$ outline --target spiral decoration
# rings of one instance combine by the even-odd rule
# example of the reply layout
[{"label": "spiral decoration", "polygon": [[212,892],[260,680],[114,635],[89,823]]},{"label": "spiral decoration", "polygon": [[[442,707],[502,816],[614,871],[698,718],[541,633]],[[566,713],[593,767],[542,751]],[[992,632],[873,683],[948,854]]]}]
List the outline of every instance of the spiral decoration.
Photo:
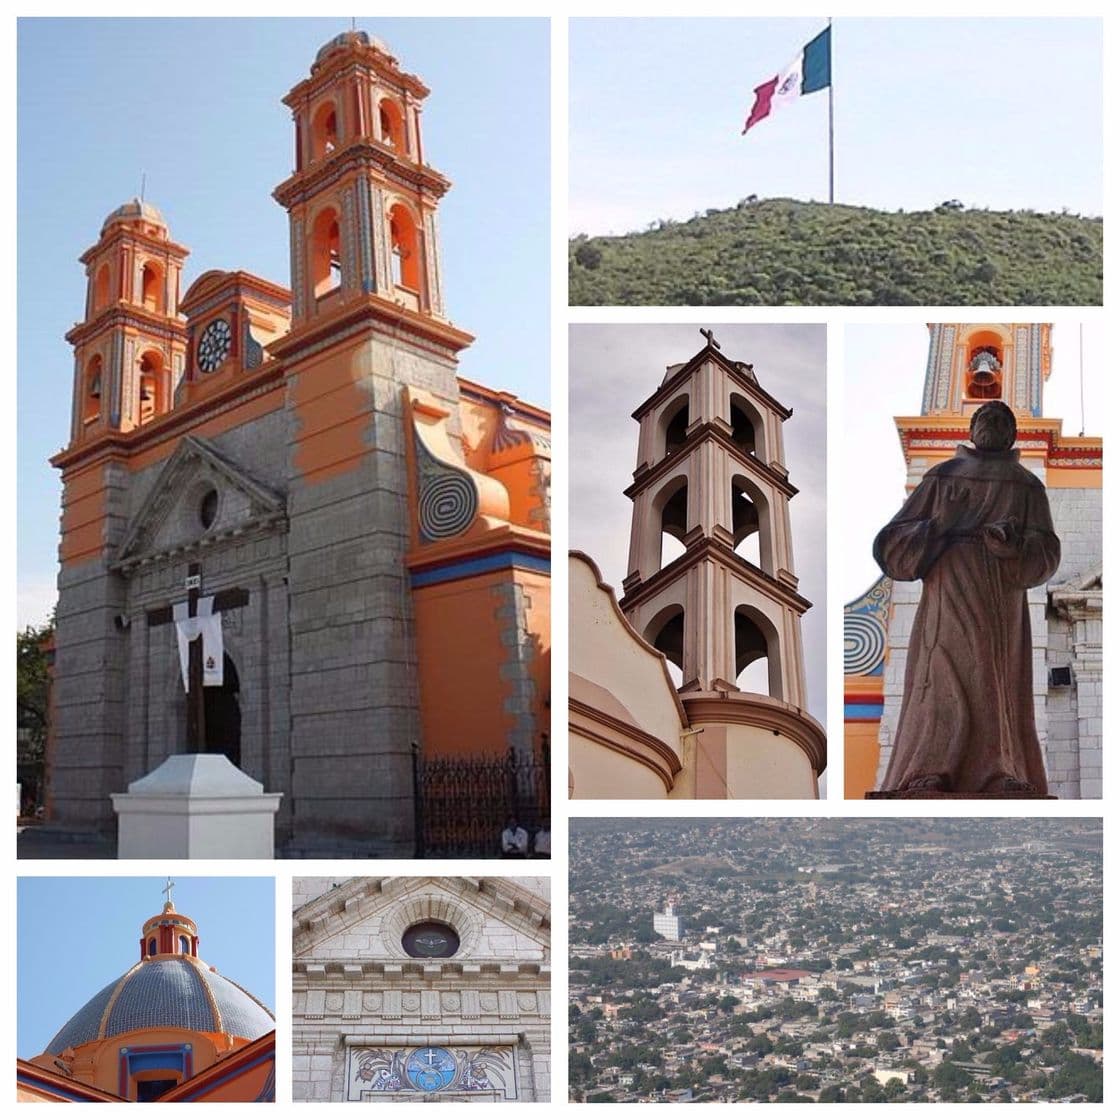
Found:
[{"label": "spiral decoration", "polygon": [[479,498],[474,482],[464,473],[452,469],[430,475],[424,482],[419,497],[419,522],[422,535],[428,540],[440,540],[455,536],[463,532],[471,525],[478,513]]},{"label": "spiral decoration", "polygon": [[878,667],[884,658],[886,645],[886,632],[883,623],[878,617],[868,614],[846,614],[844,621],[844,675],[857,676],[866,675]]}]

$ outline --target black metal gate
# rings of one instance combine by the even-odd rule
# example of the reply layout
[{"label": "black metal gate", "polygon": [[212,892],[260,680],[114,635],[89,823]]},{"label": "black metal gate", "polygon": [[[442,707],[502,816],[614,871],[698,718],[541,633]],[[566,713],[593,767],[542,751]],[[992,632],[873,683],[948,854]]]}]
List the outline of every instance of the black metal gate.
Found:
[{"label": "black metal gate", "polygon": [[416,855],[423,857],[501,857],[501,831],[512,817],[533,837],[539,828],[550,828],[550,749],[547,735],[543,736],[536,758],[519,758],[512,748],[506,756],[430,757],[413,743]]}]

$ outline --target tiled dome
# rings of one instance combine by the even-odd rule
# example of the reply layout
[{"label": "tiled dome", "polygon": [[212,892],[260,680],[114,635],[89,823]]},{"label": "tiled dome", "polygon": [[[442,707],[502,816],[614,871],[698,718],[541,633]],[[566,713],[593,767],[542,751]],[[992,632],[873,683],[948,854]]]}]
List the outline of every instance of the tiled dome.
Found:
[{"label": "tiled dome", "polygon": [[388,45],[381,39],[371,36],[365,31],[355,30],[341,33],[330,40],[320,48],[316,55],[315,64],[319,63],[334,50],[354,45],[365,46],[372,46],[385,55],[391,55]]},{"label": "tiled dome", "polygon": [[133,199],[120,206],[108,215],[103,224],[103,230],[111,224],[118,221],[136,221],[141,220],[161,226],[166,230],[167,226],[166,222],[158,208],[150,203],[134,197]]},{"label": "tiled dome", "polygon": [[188,1030],[230,1034],[251,1041],[275,1029],[274,1017],[264,1005],[233,982],[219,975],[193,956],[161,956],[142,960],[91,998],[58,1032],[46,1049],[52,1055],[91,1041],[145,1028],[176,1027]]}]

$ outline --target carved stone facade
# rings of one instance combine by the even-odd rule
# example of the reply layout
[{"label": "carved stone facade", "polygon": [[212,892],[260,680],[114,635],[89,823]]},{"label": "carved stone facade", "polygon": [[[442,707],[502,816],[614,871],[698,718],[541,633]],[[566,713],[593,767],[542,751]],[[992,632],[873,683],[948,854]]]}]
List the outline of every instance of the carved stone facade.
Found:
[{"label": "carved stone facade", "polygon": [[403,1102],[441,1101],[547,1101],[550,1095],[550,912],[548,879],[427,877],[343,880],[300,878],[293,880],[293,1100],[298,1101]]}]

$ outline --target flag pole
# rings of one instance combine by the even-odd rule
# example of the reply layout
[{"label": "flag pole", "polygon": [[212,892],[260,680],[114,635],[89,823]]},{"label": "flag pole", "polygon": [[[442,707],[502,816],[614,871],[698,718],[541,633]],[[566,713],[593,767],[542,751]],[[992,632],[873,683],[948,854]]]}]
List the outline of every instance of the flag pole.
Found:
[{"label": "flag pole", "polygon": [[[828,131],[829,141],[829,205],[834,204],[834,130],[833,97],[834,82],[832,76],[832,66],[831,33],[829,33],[829,85],[828,89],[829,105]],[[831,17],[829,17],[828,26],[831,32]]]}]

